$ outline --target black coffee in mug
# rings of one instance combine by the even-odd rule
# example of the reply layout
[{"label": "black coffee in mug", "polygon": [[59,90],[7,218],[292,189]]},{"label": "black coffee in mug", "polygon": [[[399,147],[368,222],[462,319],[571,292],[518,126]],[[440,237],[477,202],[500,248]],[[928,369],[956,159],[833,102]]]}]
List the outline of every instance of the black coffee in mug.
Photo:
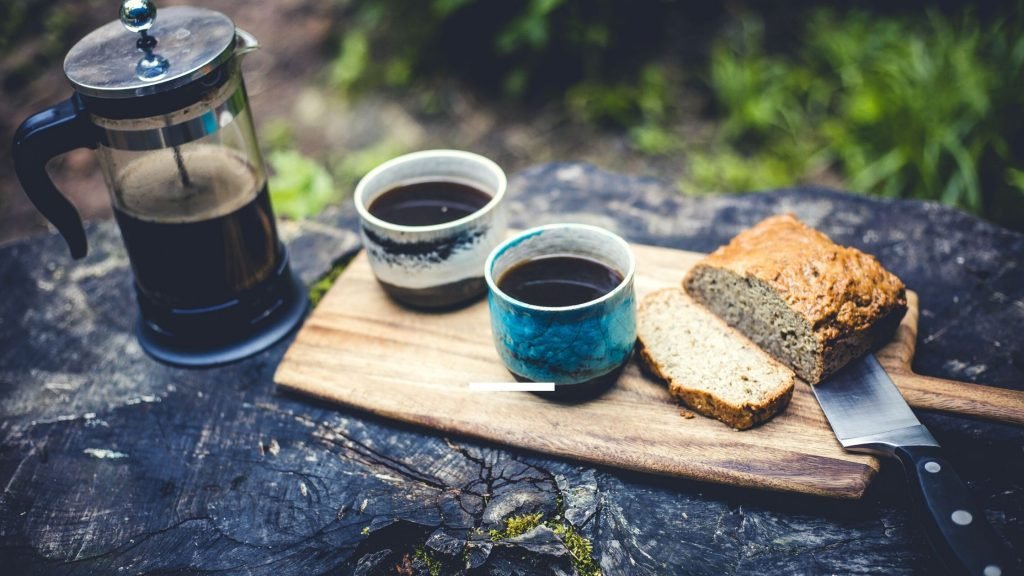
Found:
[{"label": "black coffee in mug", "polygon": [[517,264],[505,271],[497,281],[498,288],[507,295],[521,302],[537,306],[554,307],[572,306],[595,300],[612,291],[623,281],[623,276],[616,270],[596,260],[576,255],[550,255],[530,259]]},{"label": "black coffee in mug", "polygon": [[447,223],[470,215],[484,207],[493,197],[470,183],[451,180],[428,180],[400,184],[382,193],[371,202],[368,208],[370,214],[389,223],[408,226],[426,226]]}]

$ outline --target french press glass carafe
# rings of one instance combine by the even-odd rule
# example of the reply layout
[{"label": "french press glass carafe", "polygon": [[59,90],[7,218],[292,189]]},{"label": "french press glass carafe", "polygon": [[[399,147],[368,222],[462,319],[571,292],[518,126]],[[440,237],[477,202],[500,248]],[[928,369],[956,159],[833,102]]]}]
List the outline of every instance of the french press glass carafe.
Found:
[{"label": "french press glass carafe", "polygon": [[125,0],[120,19],[91,32],[69,51],[63,68],[76,93],[69,100],[29,117],[16,132],[13,154],[17,174],[30,199],[66,239],[74,259],[84,257],[88,245],[77,210],[58,192],[45,171],[47,159],[78,147],[96,148],[132,267],[140,313],[136,328],[141,346],[155,358],[173,364],[199,366],[229,362],[261,350],[285,335],[303,317],[307,304],[305,290],[291,270],[286,249],[279,240],[267,188],[267,175],[257,143],[240,66],[240,57],[258,46],[256,40],[219,12],[193,7],[170,7],[159,12],[149,0]]}]

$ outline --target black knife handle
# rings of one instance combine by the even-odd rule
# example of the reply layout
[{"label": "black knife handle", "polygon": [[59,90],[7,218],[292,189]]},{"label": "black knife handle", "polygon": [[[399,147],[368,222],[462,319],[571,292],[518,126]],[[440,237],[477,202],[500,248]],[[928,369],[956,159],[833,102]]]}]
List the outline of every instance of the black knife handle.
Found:
[{"label": "black knife handle", "polygon": [[973,576],[1010,576],[1017,573],[1018,567],[985,517],[984,510],[975,504],[967,488],[953,468],[950,462],[943,457],[941,448],[930,446],[905,446],[896,448],[895,453],[904,466],[912,492],[917,498],[917,503],[922,510],[930,541],[937,551],[944,566],[949,567],[951,573],[969,574]]}]

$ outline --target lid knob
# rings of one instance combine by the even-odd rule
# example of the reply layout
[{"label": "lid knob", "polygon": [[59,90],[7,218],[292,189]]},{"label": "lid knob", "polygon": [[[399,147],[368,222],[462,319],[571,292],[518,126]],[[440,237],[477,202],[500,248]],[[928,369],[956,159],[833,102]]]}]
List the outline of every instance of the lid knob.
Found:
[{"label": "lid knob", "polygon": [[[64,71],[76,91],[86,96],[105,99],[118,99],[144,96],[173,91],[221,69],[221,65],[249,47],[249,42],[241,43],[233,22],[225,14],[192,6],[156,6],[160,0],[117,0],[118,17],[90,33],[72,47],[64,61]],[[0,0],[1,6],[9,0]]]},{"label": "lid knob", "polygon": [[121,5],[120,12],[120,20],[124,27],[131,32],[140,32],[144,34],[153,24],[155,20],[157,11],[155,4],[149,0],[124,0]]},{"label": "lid knob", "polygon": [[147,31],[151,28],[155,20],[157,11],[155,4],[150,0],[123,0],[119,14],[121,22],[125,28],[131,32],[138,32],[140,37],[137,43],[138,48],[144,52],[143,57],[136,63],[136,77],[144,81],[150,82],[162,79],[170,66],[170,62],[162,56],[153,53],[153,49],[157,43],[156,38],[149,36]]}]

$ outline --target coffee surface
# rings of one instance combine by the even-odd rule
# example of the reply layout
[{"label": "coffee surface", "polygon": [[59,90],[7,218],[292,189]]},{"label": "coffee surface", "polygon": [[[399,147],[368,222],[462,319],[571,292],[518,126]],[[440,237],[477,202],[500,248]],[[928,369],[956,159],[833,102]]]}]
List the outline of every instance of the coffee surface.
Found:
[{"label": "coffee surface", "polygon": [[555,307],[572,306],[594,300],[610,292],[622,282],[623,276],[616,270],[596,260],[574,255],[551,255],[532,259],[516,264],[504,272],[498,280],[498,286],[505,294],[519,301],[538,306]]},{"label": "coffee surface", "polygon": [[481,189],[467,183],[448,180],[433,180],[400,184],[375,198],[368,207],[370,214],[389,223],[408,226],[426,226],[450,222],[472,214],[486,205],[493,198]]},{"label": "coffee surface", "polygon": [[228,147],[205,144],[190,144],[176,149],[170,148],[152,151],[118,168],[111,175],[113,203],[116,209],[140,220],[170,224],[206,221],[232,213],[251,203],[265,186],[265,176],[260,168],[252,163],[243,153]]}]

